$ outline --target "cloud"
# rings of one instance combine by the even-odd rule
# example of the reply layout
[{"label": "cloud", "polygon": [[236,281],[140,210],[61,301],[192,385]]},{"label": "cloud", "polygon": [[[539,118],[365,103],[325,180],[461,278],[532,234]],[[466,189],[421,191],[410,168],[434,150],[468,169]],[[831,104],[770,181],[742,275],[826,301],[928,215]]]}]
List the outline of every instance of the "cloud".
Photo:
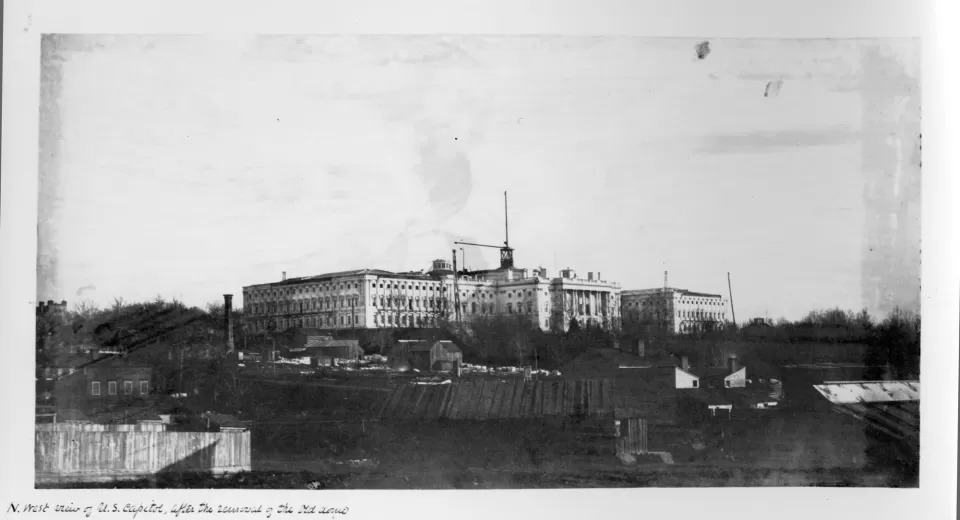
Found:
[{"label": "cloud", "polygon": [[837,126],[822,130],[800,130],[766,131],[737,134],[717,134],[699,137],[699,142],[694,148],[697,153],[709,155],[753,153],[767,153],[803,147],[835,146],[856,143],[862,138],[862,133],[854,131],[846,127]]}]

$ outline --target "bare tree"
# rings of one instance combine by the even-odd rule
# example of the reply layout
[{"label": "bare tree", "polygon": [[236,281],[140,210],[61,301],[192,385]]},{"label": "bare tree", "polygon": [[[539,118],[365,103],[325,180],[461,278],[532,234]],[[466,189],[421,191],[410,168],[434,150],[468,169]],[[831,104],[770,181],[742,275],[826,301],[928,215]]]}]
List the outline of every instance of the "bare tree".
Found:
[{"label": "bare tree", "polygon": [[207,313],[212,317],[219,319],[223,317],[225,309],[223,302],[219,301],[215,301],[207,303],[206,308]]},{"label": "bare tree", "polygon": [[84,299],[75,303],[72,313],[74,319],[88,320],[94,318],[100,311],[98,305],[94,302],[88,299]]},{"label": "bare tree", "polygon": [[112,305],[111,309],[115,316],[119,316],[124,310],[126,306],[123,297],[115,297]]}]

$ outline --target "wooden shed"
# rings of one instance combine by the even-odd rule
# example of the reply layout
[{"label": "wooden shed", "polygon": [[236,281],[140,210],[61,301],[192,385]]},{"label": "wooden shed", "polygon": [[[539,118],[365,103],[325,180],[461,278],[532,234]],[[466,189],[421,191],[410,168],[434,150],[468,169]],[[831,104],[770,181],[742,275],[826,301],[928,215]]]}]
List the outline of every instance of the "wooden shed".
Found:
[{"label": "wooden shed", "polygon": [[453,371],[458,363],[462,363],[462,351],[457,345],[450,341],[441,340],[435,341],[401,340],[396,343],[389,357],[391,365],[406,363],[412,368],[424,371]]},{"label": "wooden shed", "polygon": [[315,340],[311,339],[303,350],[309,358],[350,359],[356,359],[364,354],[359,345],[358,340]]}]

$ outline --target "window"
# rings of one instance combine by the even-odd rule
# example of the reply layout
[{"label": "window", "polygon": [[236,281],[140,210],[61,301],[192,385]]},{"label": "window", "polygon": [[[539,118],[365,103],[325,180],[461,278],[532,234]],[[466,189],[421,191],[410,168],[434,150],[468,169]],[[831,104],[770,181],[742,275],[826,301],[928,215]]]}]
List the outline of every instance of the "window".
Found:
[{"label": "window", "polygon": [[111,381],[109,382],[108,383],[108,395],[116,395],[117,393],[117,385],[115,381]]},{"label": "window", "polygon": [[98,381],[93,381],[91,385],[91,395],[98,396],[100,395],[100,382]]},{"label": "window", "polygon": [[124,381],[124,394],[129,395],[133,393],[133,382],[131,381]]},{"label": "window", "polygon": [[729,380],[725,380],[725,387],[729,388],[731,386],[731,382]]},{"label": "window", "polygon": [[699,382],[698,380],[694,380],[692,383],[692,387],[694,388],[698,388],[699,386]]},{"label": "window", "polygon": [[141,381],[140,384],[140,393],[141,395],[145,395],[148,393],[149,389],[149,385],[147,381]]}]

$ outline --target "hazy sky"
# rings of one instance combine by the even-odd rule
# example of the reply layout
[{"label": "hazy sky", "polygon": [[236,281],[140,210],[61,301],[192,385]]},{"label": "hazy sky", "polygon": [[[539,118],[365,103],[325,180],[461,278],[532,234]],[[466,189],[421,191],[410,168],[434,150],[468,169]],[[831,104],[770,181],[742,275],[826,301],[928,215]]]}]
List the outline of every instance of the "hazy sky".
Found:
[{"label": "hazy sky", "polygon": [[[258,37],[48,37],[45,44],[41,133],[40,299],[111,301],[116,295],[132,301],[161,295],[199,306],[258,282],[364,267],[397,270],[428,268],[432,258],[450,258],[454,239],[500,244],[503,240],[503,190],[510,195],[510,240],[518,266],[598,271],[627,290],[660,286],[666,269],[672,286],[727,295],[727,271],[732,273],[737,318],[760,316],[798,318],[813,307],[861,308],[861,263],[866,213],[863,168],[867,113],[885,105],[864,102],[862,57],[869,48],[889,53],[917,78],[918,48],[913,42],[711,40],[709,55],[698,60],[695,39],[480,37]],[[468,268],[497,266],[497,250],[466,249]]]}]

